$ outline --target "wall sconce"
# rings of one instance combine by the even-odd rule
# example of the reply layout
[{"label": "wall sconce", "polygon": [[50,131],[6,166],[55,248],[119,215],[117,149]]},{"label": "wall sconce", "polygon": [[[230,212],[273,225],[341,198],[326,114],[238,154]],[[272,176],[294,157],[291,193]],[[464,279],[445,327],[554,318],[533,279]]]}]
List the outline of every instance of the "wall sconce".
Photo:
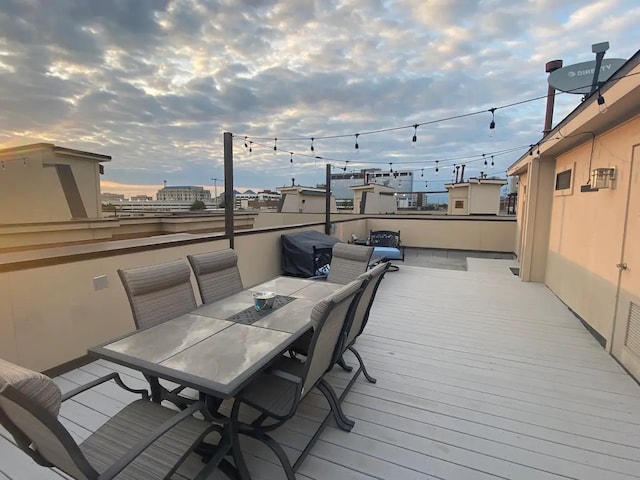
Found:
[{"label": "wall sconce", "polygon": [[591,188],[598,189],[615,188],[615,168],[599,168],[592,170]]}]

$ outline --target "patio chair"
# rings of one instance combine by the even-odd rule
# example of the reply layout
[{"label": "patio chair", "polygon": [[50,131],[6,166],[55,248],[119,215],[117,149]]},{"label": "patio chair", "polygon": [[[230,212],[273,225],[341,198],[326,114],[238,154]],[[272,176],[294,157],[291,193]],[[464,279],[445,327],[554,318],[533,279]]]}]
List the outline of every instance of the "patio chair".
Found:
[{"label": "patio chair", "polygon": [[[290,357],[282,356],[265,372],[261,374],[236,396],[231,413],[231,421],[237,423],[239,433],[253,437],[263,442],[276,454],[283,466],[287,479],[292,480],[296,478],[294,472],[305,457],[300,457],[293,467],[282,448],[268,433],[284,424],[288,420],[294,416],[301,401],[315,386],[321,391],[327,400],[331,409],[331,413],[339,428],[349,432],[354,424],[342,411],[337,397],[332,387],[323,378],[324,373],[330,369],[336,360],[336,353],[342,349],[344,326],[350,322],[355,306],[362,291],[363,280],[355,280],[335,293],[321,300],[314,305],[311,315],[314,331],[309,347],[308,357],[304,363]],[[238,419],[241,405],[248,405],[260,413],[252,423],[240,423]],[[305,451],[308,451],[318,435],[317,431],[311,443]]]},{"label": "patio chair", "polygon": [[187,258],[194,272],[203,303],[212,303],[239,292],[244,289],[239,270],[237,265],[238,259],[236,252],[231,249],[226,249],[200,254],[188,255]]},{"label": "patio chair", "polygon": [[[49,377],[0,359],[0,423],[13,437],[18,447],[42,467],[55,467],[73,478],[86,480],[119,478],[132,480],[161,479],[170,478],[173,474],[210,433],[217,432],[222,437],[222,428],[208,421],[195,419],[192,415],[199,411],[206,415],[206,410],[199,401],[180,413],[150,401],[146,390],[135,390],[127,387],[115,372],[62,395],[58,387]],[[113,379],[121,387],[128,391],[141,394],[141,398],[126,406],[79,445],[58,418],[61,403],[84,391]],[[202,465],[198,478],[206,478],[223,459],[224,454],[229,451],[228,434],[213,461],[206,465],[197,459],[191,465]]]},{"label": "patio chair", "polygon": [[141,329],[156,325],[194,310],[197,306],[190,278],[191,273],[187,264],[180,260],[160,264],[128,269],[119,269],[118,273],[122,282],[130,304],[136,328]]},{"label": "patio chair", "polygon": [[[182,259],[166,263],[128,269],[119,269],[118,273],[123,285],[129,301],[136,329],[140,330],[154,326],[194,310],[197,306],[190,278],[191,272],[188,265]],[[181,408],[195,400],[191,397],[178,396],[185,388],[180,386],[172,389],[167,389],[159,383],[158,379],[145,375],[150,384],[154,399],[164,398],[171,401]]]},{"label": "patio chair", "polygon": [[373,247],[356,245],[344,243],[338,243],[333,246],[332,255],[329,273],[325,279],[329,282],[343,284],[347,284],[355,280],[361,274],[367,271],[373,251]]},{"label": "patio chair", "polygon": [[[354,377],[354,381],[361,371],[370,383],[378,382],[368,372],[359,353],[353,346],[358,336],[362,333],[367,322],[380,283],[390,266],[390,262],[385,262],[377,265],[373,268],[362,274],[358,278],[363,280],[363,292],[359,298],[352,320],[345,335],[345,340],[338,359],[336,363],[346,371],[350,372],[353,369],[345,363],[341,356],[349,349],[356,357],[360,365],[360,369]],[[290,352],[307,356],[312,336],[312,331],[304,335],[290,347]]]},{"label": "patio chair", "polygon": [[[375,231],[371,230],[367,242],[370,245],[374,247],[374,256],[380,261],[400,260],[404,262],[405,254],[405,248],[400,239],[400,231],[379,230]],[[397,271],[399,267],[395,265],[390,265],[390,271]]]}]

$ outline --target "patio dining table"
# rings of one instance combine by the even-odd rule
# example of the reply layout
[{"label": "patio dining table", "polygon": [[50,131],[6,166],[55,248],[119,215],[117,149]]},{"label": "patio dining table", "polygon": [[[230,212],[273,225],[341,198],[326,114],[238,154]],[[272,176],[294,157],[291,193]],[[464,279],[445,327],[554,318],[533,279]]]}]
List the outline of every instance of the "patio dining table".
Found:
[{"label": "patio dining table", "polygon": [[[315,302],[340,289],[342,285],[291,277],[278,277],[210,304],[203,304],[191,312],[143,330],[136,331],[89,349],[89,354],[140,371],[151,379],[152,399],[159,403],[162,399],[158,378],[196,389],[204,397],[220,400],[232,397],[236,394],[301,336],[311,328],[310,315]],[[273,309],[257,312],[254,307],[253,294],[260,291],[269,291],[277,294]],[[238,450],[232,447],[235,457]]]}]

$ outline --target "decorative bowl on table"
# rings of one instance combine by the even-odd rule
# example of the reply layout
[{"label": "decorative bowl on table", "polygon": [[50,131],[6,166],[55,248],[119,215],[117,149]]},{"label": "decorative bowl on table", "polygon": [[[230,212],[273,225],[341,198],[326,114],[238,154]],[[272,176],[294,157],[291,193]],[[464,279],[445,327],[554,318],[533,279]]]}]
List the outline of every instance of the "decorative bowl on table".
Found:
[{"label": "decorative bowl on table", "polygon": [[272,292],[257,292],[253,294],[254,303],[255,311],[260,311],[270,309],[273,307],[276,296],[276,293]]}]

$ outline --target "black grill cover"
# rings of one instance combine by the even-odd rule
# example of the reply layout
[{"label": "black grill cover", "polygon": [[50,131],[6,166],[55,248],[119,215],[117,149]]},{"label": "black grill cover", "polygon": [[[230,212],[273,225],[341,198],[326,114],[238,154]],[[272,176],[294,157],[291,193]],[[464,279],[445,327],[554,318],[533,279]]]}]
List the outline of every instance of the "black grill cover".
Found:
[{"label": "black grill cover", "polygon": [[315,275],[314,268],[313,247],[320,248],[330,248],[341,240],[317,231],[306,231],[304,232],[281,235],[282,252],[281,253],[281,265],[285,275],[304,277],[310,277]]}]

